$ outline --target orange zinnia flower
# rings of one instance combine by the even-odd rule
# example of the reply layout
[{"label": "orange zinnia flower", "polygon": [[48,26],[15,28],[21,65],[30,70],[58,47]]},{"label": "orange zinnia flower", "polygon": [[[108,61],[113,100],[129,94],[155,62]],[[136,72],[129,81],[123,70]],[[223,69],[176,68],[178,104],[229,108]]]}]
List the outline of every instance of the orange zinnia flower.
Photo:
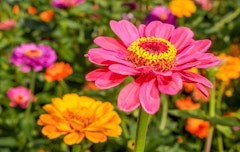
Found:
[{"label": "orange zinnia flower", "polygon": [[184,17],[189,17],[194,13],[196,12],[196,8],[197,9],[193,0],[171,0],[171,2],[169,4],[169,9],[173,12],[171,13],[179,18]]},{"label": "orange zinnia flower", "polygon": [[184,99],[178,99],[175,103],[176,107],[183,110],[190,110],[191,108],[191,110],[200,108],[200,104],[195,104],[191,99],[191,97],[187,96],[189,97],[187,97]]},{"label": "orange zinnia flower", "polygon": [[186,130],[192,134],[200,138],[204,138],[207,137],[209,128],[210,127],[210,123],[207,121],[206,121],[199,119],[192,118],[188,118],[187,121]]},{"label": "orange zinnia flower", "polygon": [[32,6],[28,7],[28,13],[32,15],[35,15],[37,12],[36,8]]},{"label": "orange zinnia flower", "polygon": [[121,120],[117,113],[113,110],[113,106],[110,102],[106,102],[96,101],[89,97],[83,96],[79,96],[76,94],[65,94],[62,99],[60,98],[56,98],[52,99],[52,103],[48,104],[43,107],[49,114],[42,114],[38,121],[38,125],[44,126],[41,132],[49,138],[49,139],[53,139],[58,137],[62,135],[65,135],[64,139],[63,139],[66,144],[71,145],[80,143],[85,136],[86,138],[94,143],[104,142],[107,140],[107,136],[113,137],[117,137],[121,135],[122,130],[119,125]]},{"label": "orange zinnia flower", "polygon": [[58,62],[60,63],[56,63],[48,68],[47,68],[44,76],[46,81],[51,82],[51,81],[58,80],[58,81],[62,80],[66,77],[73,73],[73,70],[69,64],[62,62]]},{"label": "orange zinnia flower", "polygon": [[220,54],[219,57],[222,61],[222,65],[221,65],[217,74],[216,75],[217,79],[224,81],[225,84],[229,84],[231,80],[232,79],[236,79],[240,77],[240,58],[238,57],[229,56],[225,54]]},{"label": "orange zinnia flower", "polygon": [[17,14],[15,15],[19,14],[20,9],[18,5],[14,5],[12,9],[13,14]]},{"label": "orange zinnia flower", "polygon": [[41,12],[39,16],[42,21],[47,22],[51,21],[54,15],[54,12],[52,10],[49,10]]}]

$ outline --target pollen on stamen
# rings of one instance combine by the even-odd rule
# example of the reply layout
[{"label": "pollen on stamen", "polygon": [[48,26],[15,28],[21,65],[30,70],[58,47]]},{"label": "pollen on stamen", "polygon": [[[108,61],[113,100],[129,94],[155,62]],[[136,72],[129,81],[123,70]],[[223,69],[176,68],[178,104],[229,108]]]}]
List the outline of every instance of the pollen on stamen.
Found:
[{"label": "pollen on stamen", "polygon": [[163,72],[172,69],[175,65],[175,59],[177,51],[174,45],[169,42],[169,41],[162,38],[150,37],[142,37],[133,42],[128,48],[128,50],[130,53],[129,58],[128,56],[129,61],[133,62],[136,66],[136,67],[145,66],[151,66],[155,70]]}]

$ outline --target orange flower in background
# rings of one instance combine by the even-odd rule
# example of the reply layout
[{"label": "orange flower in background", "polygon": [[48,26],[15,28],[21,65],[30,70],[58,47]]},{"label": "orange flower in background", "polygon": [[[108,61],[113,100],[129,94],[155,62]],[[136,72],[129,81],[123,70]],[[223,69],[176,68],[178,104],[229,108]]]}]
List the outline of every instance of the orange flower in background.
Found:
[{"label": "orange flower in background", "polygon": [[171,13],[179,18],[184,17],[189,17],[194,13],[196,12],[196,8],[195,4],[193,0],[171,0],[171,2],[169,4],[169,9],[173,12]]},{"label": "orange flower in background", "polygon": [[28,13],[32,15],[35,15],[37,13],[37,9],[35,7],[31,6],[29,6],[28,9]]},{"label": "orange flower in background", "polygon": [[54,12],[52,10],[49,10],[41,12],[39,16],[42,21],[47,22],[51,21],[54,15]]},{"label": "orange flower in background", "polygon": [[45,73],[44,77],[47,82],[51,82],[55,80],[59,81],[64,79],[66,77],[73,73],[73,71],[72,67],[68,64],[63,62],[58,62],[60,63],[55,63],[55,64],[47,68]]},{"label": "orange flower in background", "polygon": [[18,5],[14,5],[12,9],[13,14],[17,14],[15,15],[19,14],[20,10],[19,6]]},{"label": "orange flower in background", "polygon": [[99,90],[99,88],[94,84],[96,83],[91,82],[87,82],[87,83],[83,88],[84,91],[95,90]]},{"label": "orange flower in background", "polygon": [[208,136],[208,132],[210,125],[211,124],[207,121],[206,121],[199,119],[192,118],[188,118],[187,120],[186,129],[187,131],[196,136],[200,138],[204,138]]},{"label": "orange flower in background", "polygon": [[[209,101],[209,97],[206,97],[199,89],[195,87],[193,90],[192,95],[193,99],[197,101],[205,102]],[[208,91],[209,94],[210,92],[210,90],[206,88]]]},{"label": "orange flower in background", "polygon": [[236,79],[240,77],[240,58],[238,57],[229,56],[225,54],[220,54],[218,57],[222,60],[222,64],[219,69],[218,73],[216,75],[217,79],[224,81],[225,84],[229,84],[230,80],[232,79]]},{"label": "orange flower in background", "polygon": [[117,113],[113,110],[113,106],[110,102],[106,102],[96,101],[89,97],[83,96],[79,96],[76,94],[65,94],[62,99],[60,98],[56,98],[52,99],[52,103],[48,104],[43,107],[49,114],[44,114],[40,115],[40,117],[38,121],[38,125],[44,126],[41,132],[49,138],[49,139],[53,139],[65,134],[63,141],[68,145],[79,144],[85,137],[89,140],[94,143],[104,142],[107,140],[107,136],[114,137],[119,137],[123,131],[119,125],[121,120]]},{"label": "orange flower in background", "polygon": [[200,104],[196,104],[192,101],[190,96],[187,97],[182,99],[178,99],[175,103],[176,107],[182,110],[191,110],[200,108]]}]

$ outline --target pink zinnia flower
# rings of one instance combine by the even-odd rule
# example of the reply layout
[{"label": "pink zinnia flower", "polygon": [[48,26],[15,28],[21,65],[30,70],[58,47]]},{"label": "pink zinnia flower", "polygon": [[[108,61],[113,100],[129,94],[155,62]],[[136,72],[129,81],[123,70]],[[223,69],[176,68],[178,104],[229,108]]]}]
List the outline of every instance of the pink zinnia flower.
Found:
[{"label": "pink zinnia flower", "polygon": [[120,92],[118,98],[118,107],[124,111],[129,112],[135,109],[141,105],[142,107],[147,113],[152,114],[156,113],[159,109],[160,105],[160,93],[171,95],[177,94],[183,88],[183,82],[195,83],[198,88],[207,96],[208,92],[205,87],[213,87],[212,83],[209,80],[202,76],[189,71],[193,67],[202,68],[206,68],[217,65],[219,62],[218,58],[212,54],[207,52],[211,44],[211,40],[193,40],[194,33],[189,29],[185,27],[179,27],[175,29],[174,25],[161,23],[160,21],[154,21],[146,25],[141,24],[138,29],[131,23],[125,20],[118,21],[111,21],[110,24],[112,31],[121,39],[119,40],[114,38],[102,36],[97,37],[93,42],[102,48],[96,48],[90,49],[86,57],[93,63],[104,66],[85,75],[88,81],[95,81],[96,86],[101,89],[107,89],[118,85],[124,81],[127,76],[131,76],[136,79],[123,88]]},{"label": "pink zinnia flower", "polygon": [[46,68],[52,65],[53,65],[57,58],[55,51],[49,46],[43,45],[37,45],[33,43],[29,43],[27,44],[23,44],[14,48],[12,55],[10,59],[10,62],[17,66],[21,67],[21,70],[24,72],[29,72],[32,67],[35,72],[40,71],[44,68]]},{"label": "pink zinnia flower", "polygon": [[1,22],[0,23],[0,30],[7,30],[13,28],[15,25],[16,24],[14,19],[9,19],[5,20]]},{"label": "pink zinnia flower", "polygon": [[17,86],[19,87],[12,88],[8,90],[7,95],[10,99],[11,100],[10,105],[10,106],[14,107],[18,105],[22,108],[26,108],[29,102],[31,102],[35,101],[35,97],[32,95],[30,90],[21,86]]},{"label": "pink zinnia flower", "polygon": [[58,8],[65,9],[69,7],[73,7],[76,6],[81,3],[85,2],[85,0],[53,0],[52,3],[53,6]]}]

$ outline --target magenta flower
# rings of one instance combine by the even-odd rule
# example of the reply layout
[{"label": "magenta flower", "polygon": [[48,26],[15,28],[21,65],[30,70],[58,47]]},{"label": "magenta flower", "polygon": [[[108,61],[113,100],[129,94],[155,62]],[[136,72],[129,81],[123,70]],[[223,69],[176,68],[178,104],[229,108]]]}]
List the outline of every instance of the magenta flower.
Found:
[{"label": "magenta flower", "polygon": [[8,90],[7,95],[10,99],[11,100],[10,105],[10,106],[14,107],[18,105],[22,108],[26,108],[29,102],[31,102],[35,101],[35,97],[31,94],[30,90],[21,86],[17,86],[19,87],[12,88]]},{"label": "magenta flower", "polygon": [[207,51],[211,44],[211,40],[194,40],[193,37],[194,33],[189,29],[185,27],[180,27],[176,28],[170,24],[164,24],[159,21],[154,21],[146,25],[141,24],[138,29],[131,23],[125,20],[118,21],[111,21],[110,24],[112,31],[121,39],[119,40],[114,38],[102,36],[97,37],[94,41],[100,48],[91,48],[86,56],[92,63],[104,66],[85,75],[88,81],[95,81],[96,86],[101,89],[107,89],[118,85],[124,81],[127,76],[132,76],[134,81],[125,86],[120,92],[118,98],[118,107],[125,112],[129,112],[140,106],[149,114],[154,114],[159,110],[160,104],[160,93],[171,95],[177,94],[183,88],[183,82],[195,83],[198,88],[207,96],[208,92],[205,86],[210,88],[213,87],[212,83],[204,77],[198,74],[188,71],[193,67],[202,68],[206,68],[217,65],[219,62],[218,58]]},{"label": "magenta flower", "polygon": [[14,19],[9,19],[5,20],[1,22],[0,23],[0,30],[6,30],[10,29],[14,27],[16,23]]},{"label": "magenta flower", "polygon": [[162,21],[160,22],[171,24],[175,26],[177,25],[176,18],[177,20],[176,16],[173,15],[170,9],[167,8],[163,6],[158,6],[154,8],[147,16],[144,20],[144,24],[148,24],[153,21]]},{"label": "magenta flower", "polygon": [[27,44],[23,44],[14,48],[12,55],[10,59],[10,62],[20,67],[23,72],[29,72],[32,67],[35,72],[39,71],[52,65],[53,65],[57,58],[55,51],[50,47],[45,45],[37,45],[33,43],[29,43]]},{"label": "magenta flower", "polygon": [[65,9],[69,7],[73,7],[76,6],[81,3],[85,2],[85,0],[53,0],[52,5],[53,6],[58,8]]}]

